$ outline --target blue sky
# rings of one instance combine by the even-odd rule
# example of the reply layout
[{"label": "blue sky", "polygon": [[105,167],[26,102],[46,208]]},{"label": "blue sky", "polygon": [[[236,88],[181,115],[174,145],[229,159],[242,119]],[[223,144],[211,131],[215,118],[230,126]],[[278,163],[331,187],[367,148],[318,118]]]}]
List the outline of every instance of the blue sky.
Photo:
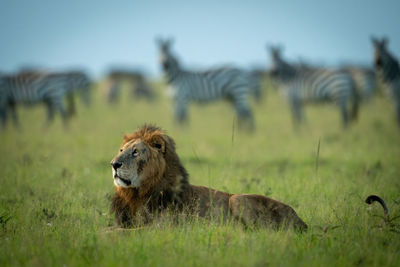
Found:
[{"label": "blue sky", "polygon": [[111,65],[131,66],[141,68],[151,75],[160,75],[157,48],[154,41],[156,36],[174,36],[174,50],[185,66],[198,68],[231,63],[241,67],[268,66],[269,56],[266,52],[266,44],[280,44],[284,46],[286,58],[296,60],[300,58],[314,62],[333,65],[341,62],[368,63],[372,62],[372,46],[370,40],[371,33],[378,36],[387,35],[390,39],[389,49],[400,58],[400,1],[343,0],[335,1],[308,0],[296,1],[153,1],[104,1],[10,0],[0,0],[0,32],[2,33],[0,55],[0,71],[13,71],[22,66],[39,66],[59,69],[78,66],[86,68],[97,76],[103,73]]}]

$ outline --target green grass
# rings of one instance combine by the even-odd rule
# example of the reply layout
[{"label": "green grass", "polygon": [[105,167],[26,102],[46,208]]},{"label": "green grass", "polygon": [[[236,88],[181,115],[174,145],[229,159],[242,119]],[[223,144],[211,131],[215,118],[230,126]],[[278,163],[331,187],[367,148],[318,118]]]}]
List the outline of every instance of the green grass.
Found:
[{"label": "green grass", "polygon": [[[353,265],[400,266],[400,233],[400,219],[392,222],[396,225],[382,227],[382,208],[376,204],[369,206],[363,202],[368,194],[378,194],[387,201],[392,217],[400,214],[400,132],[394,122],[393,111],[389,100],[379,99],[362,107],[359,121],[346,131],[342,131],[338,109],[332,106],[313,106],[306,108],[307,123],[294,132],[286,101],[270,89],[260,105],[253,104],[257,130],[251,135],[238,132],[231,107],[223,102],[205,106],[191,105],[190,110],[190,124],[181,128],[173,122],[171,102],[160,94],[157,101],[149,104],[145,101],[134,102],[128,97],[124,97],[119,105],[107,106],[100,87],[90,109],[78,104],[78,116],[71,121],[69,129],[65,131],[59,118],[47,129],[43,128],[45,120],[45,107],[19,108],[22,130],[8,127],[0,135],[0,265],[59,266],[91,265],[178,266],[229,266],[300,265],[304,266]],[[139,125],[149,122],[162,126],[176,140],[178,153],[190,175],[191,183],[236,193],[250,193],[263,194],[291,205],[311,229],[306,233],[300,235],[292,231],[275,232],[267,229],[252,231],[230,224],[223,225],[197,220],[173,224],[166,219],[143,228],[124,232],[105,232],[114,222],[108,210],[109,197],[114,191],[109,162],[117,151],[123,134],[133,132]],[[317,172],[316,158],[319,139],[320,147]],[[156,84],[161,93],[161,84]]]}]

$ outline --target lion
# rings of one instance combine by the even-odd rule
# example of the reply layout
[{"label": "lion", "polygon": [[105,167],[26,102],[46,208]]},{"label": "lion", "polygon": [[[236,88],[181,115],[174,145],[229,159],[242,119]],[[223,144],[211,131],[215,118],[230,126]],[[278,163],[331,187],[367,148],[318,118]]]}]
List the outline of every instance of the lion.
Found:
[{"label": "lion", "polygon": [[234,194],[223,192],[207,187],[189,184],[188,173],[182,164],[176,152],[174,140],[158,127],[151,125],[144,125],[135,132],[124,136],[122,144],[118,153],[111,161],[114,184],[116,188],[115,194],[111,201],[111,212],[114,213],[117,224],[121,227],[126,228],[151,222],[157,214],[172,210],[186,215],[209,219],[215,219],[225,221],[230,218],[247,227],[269,227],[276,229],[293,227],[298,230],[306,230],[307,226],[290,206],[262,195],[248,194]]}]

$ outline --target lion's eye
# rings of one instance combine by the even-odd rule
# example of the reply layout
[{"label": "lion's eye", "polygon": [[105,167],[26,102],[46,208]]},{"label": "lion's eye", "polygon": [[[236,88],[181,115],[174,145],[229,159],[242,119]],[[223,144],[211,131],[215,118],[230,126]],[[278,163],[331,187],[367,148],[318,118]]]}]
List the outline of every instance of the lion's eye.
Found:
[{"label": "lion's eye", "polygon": [[133,158],[137,156],[138,154],[137,150],[135,148],[133,152],[132,151],[132,156]]},{"label": "lion's eye", "polygon": [[158,143],[154,144],[154,147],[158,149],[161,149],[162,148],[161,144],[156,144]]},{"label": "lion's eye", "polygon": [[124,151],[122,150],[124,149],[120,149],[120,152]]}]

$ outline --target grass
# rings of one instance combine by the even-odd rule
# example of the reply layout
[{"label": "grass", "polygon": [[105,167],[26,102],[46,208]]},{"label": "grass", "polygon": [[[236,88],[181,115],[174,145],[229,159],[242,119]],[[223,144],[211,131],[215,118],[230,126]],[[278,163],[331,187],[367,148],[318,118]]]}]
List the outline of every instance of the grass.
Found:
[{"label": "grass", "polygon": [[[8,126],[0,135],[0,265],[57,266],[93,265],[176,266],[262,266],[266,265],[295,266],[336,266],[341,265],[400,266],[400,220],[393,220],[391,225],[383,226],[383,210],[376,204],[369,206],[363,202],[368,194],[377,194],[386,200],[393,218],[400,214],[400,132],[394,122],[394,116],[390,101],[380,98],[362,107],[359,121],[344,132],[341,128],[338,109],[330,106],[313,106],[306,108],[307,123],[294,132],[286,101],[270,89],[260,105],[253,104],[257,130],[251,135],[238,132],[231,107],[223,102],[205,106],[190,106],[190,125],[178,127],[172,119],[172,104],[161,93],[163,85],[156,83],[160,98],[156,102],[134,101],[125,96],[118,105],[110,106],[106,104],[100,86],[90,109],[78,105],[78,116],[71,121],[69,129],[65,131],[59,118],[48,129],[43,128],[46,114],[43,107],[18,109],[22,126],[20,130]],[[224,225],[198,220],[182,221],[176,226],[166,219],[143,228],[122,232],[105,230],[115,222],[108,211],[110,194],[114,191],[109,162],[117,151],[123,134],[131,132],[147,121],[161,126],[176,140],[178,153],[187,169],[192,183],[232,192],[263,194],[291,205],[310,227],[308,233],[298,234],[292,231],[274,231],[266,229],[250,231],[231,224]]]}]

